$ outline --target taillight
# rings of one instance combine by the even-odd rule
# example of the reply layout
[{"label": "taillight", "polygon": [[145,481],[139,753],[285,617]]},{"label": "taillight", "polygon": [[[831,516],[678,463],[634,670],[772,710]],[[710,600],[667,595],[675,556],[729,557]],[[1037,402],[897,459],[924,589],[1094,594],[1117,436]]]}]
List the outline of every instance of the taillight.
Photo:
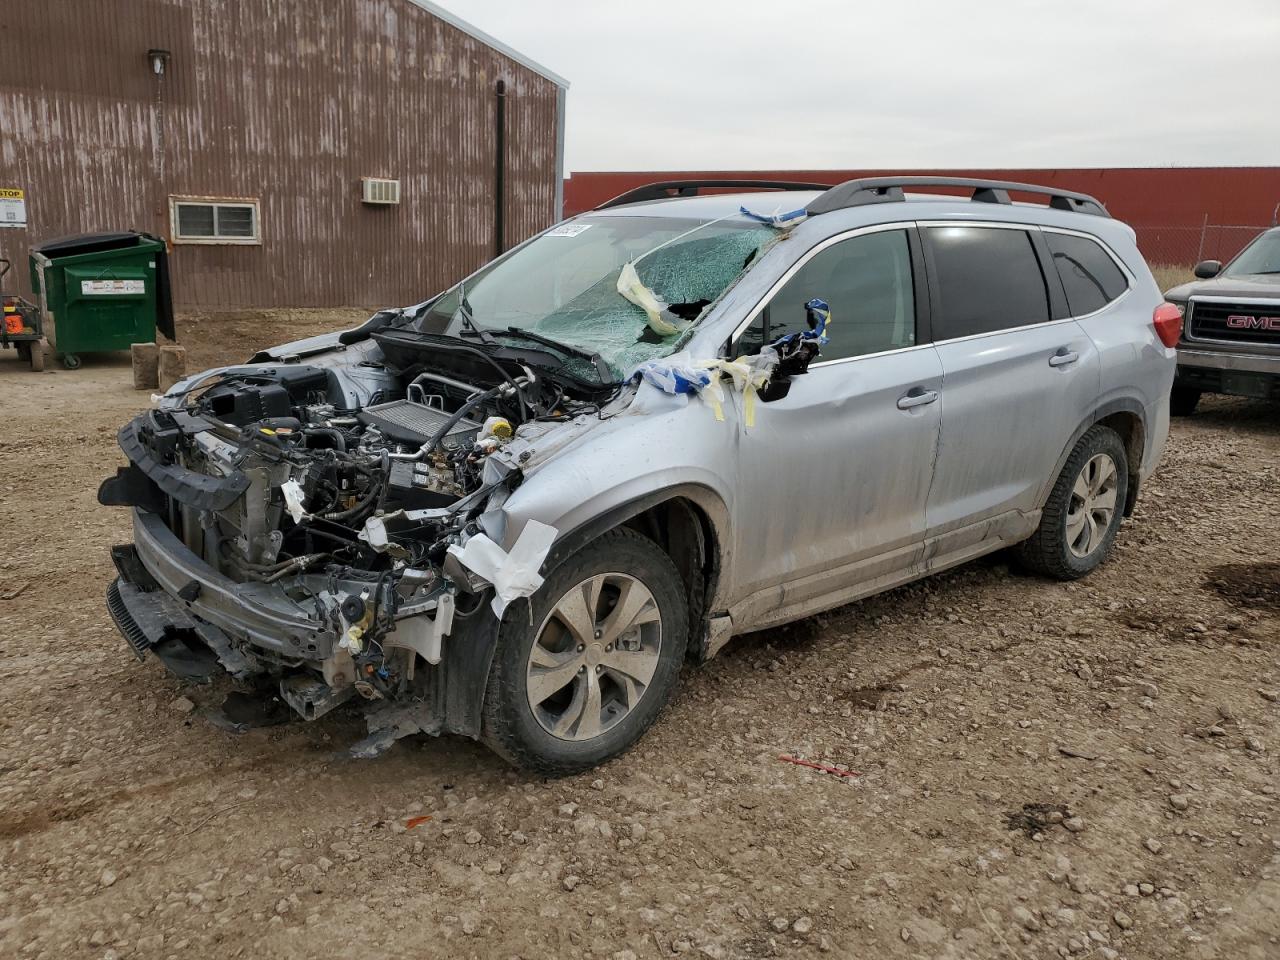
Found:
[{"label": "taillight", "polygon": [[1174,304],[1166,302],[1155,308],[1152,322],[1158,336],[1164,345],[1171,348],[1176,346],[1181,335],[1183,323],[1182,313]]}]

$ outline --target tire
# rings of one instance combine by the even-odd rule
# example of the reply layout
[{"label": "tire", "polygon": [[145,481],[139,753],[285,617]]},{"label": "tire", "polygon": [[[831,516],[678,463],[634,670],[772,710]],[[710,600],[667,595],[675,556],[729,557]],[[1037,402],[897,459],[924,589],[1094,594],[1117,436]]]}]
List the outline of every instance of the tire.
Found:
[{"label": "tire", "polygon": [[1189,417],[1194,413],[1202,395],[1202,391],[1186,387],[1174,386],[1171,391],[1170,400],[1170,412],[1173,417]]},{"label": "tire", "polygon": [[29,361],[31,370],[35,372],[41,372],[45,369],[46,349],[46,345],[44,340],[38,340],[31,343],[29,349]]},{"label": "tire", "polygon": [[77,370],[81,365],[81,360],[79,356],[74,354],[64,354],[61,359],[62,364],[66,370]]},{"label": "tire", "polygon": [[[498,754],[519,767],[545,776],[561,776],[589,769],[621,753],[637,742],[658,716],[676,687],[688,640],[688,611],[684,584],[669,557],[654,541],[623,527],[606,534],[555,567],[527,604],[515,604],[503,621],[485,695],[482,738]],[[616,636],[608,615],[623,604],[624,595],[637,612]],[[586,612],[593,592],[599,597],[590,621],[565,615],[564,610]],[[636,680],[652,666],[647,682]],[[576,618],[577,631],[567,625]]]},{"label": "tire", "polygon": [[[1022,565],[1035,572],[1062,580],[1075,580],[1091,572],[1108,557],[1122,520],[1128,487],[1128,464],[1124,445],[1117,433],[1106,426],[1095,425],[1080,438],[1059,475],[1045,505],[1039,526],[1031,538],[1018,545],[1015,552]],[[1097,498],[1081,499],[1079,481],[1087,492],[1091,484],[1083,472],[1097,464],[1100,472],[1089,475],[1099,479],[1101,486]],[[1108,459],[1114,471],[1114,480],[1109,486],[1101,479],[1105,464],[1100,458]],[[1101,508],[1110,498],[1112,505],[1104,525],[1097,522],[1102,518]],[[1090,502],[1098,506],[1096,510],[1080,510]],[[1083,528],[1079,524],[1082,511],[1085,515]]]}]

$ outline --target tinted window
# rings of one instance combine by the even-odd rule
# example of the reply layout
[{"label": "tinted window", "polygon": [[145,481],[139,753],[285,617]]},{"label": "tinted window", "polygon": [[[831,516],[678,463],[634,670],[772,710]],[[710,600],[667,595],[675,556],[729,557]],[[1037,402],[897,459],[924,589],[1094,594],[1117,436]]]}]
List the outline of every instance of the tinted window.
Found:
[{"label": "tinted window", "polygon": [[821,348],[821,361],[864,355],[915,344],[915,315],[910,252],[906,232],[897,230],[878,232],[841,241],[815,255],[773,296],[762,317],[743,335],[738,348],[745,354],[786,334],[807,329],[805,303],[817,297],[830,304],[829,343]]},{"label": "tinted window", "polygon": [[1098,310],[1116,298],[1127,289],[1127,279],[1110,255],[1096,241],[1083,237],[1045,231],[1044,236],[1063,284],[1072,316],[1080,316]]},{"label": "tinted window", "polygon": [[942,340],[1045,322],[1050,318],[1046,286],[1029,235],[1023,230],[965,226],[927,227],[926,233],[931,244],[940,292],[939,309],[934,317],[934,339]]}]

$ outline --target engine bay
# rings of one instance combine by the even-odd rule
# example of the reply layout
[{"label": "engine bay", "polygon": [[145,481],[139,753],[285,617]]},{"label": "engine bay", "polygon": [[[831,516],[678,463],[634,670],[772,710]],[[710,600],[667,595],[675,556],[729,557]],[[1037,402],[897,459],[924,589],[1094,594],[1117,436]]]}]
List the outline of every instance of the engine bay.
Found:
[{"label": "engine bay", "polygon": [[282,363],[223,368],[164,398],[162,404],[121,429],[120,444],[132,463],[103,485],[98,498],[104,504],[134,506],[155,515],[182,544],[218,574],[237,584],[283,596],[324,626],[300,642],[266,651],[249,636],[229,638],[253,669],[279,678],[286,701],[305,717],[316,717],[355,691],[368,699],[396,699],[411,687],[417,658],[438,664],[458,592],[481,594],[488,586],[448,552],[483,532],[478,518],[522,482],[521,459],[503,455],[512,442],[599,411],[620,392],[620,385],[580,379],[550,352],[434,338],[407,331],[391,331],[353,367]]}]

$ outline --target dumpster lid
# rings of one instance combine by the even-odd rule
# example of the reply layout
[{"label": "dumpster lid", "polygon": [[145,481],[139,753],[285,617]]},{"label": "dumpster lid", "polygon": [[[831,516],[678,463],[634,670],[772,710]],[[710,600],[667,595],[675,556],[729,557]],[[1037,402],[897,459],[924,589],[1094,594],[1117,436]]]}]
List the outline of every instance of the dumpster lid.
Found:
[{"label": "dumpster lid", "polygon": [[135,231],[116,231],[77,235],[54,239],[32,249],[48,258],[120,249],[136,246],[143,241],[161,242],[155,236]]}]

